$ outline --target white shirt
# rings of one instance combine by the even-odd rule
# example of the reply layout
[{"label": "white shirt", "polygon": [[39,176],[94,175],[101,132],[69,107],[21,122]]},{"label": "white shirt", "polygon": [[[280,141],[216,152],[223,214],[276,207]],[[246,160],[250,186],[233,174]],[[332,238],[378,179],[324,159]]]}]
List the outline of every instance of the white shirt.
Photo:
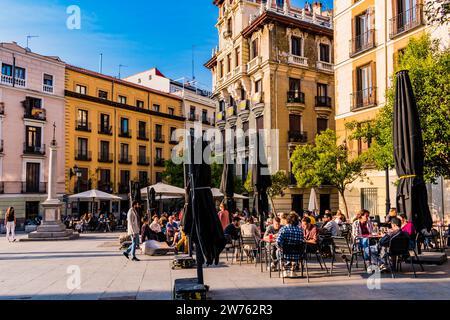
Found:
[{"label": "white shirt", "polygon": [[161,233],[162,231],[160,224],[155,222],[154,220],[150,225],[150,229],[156,233]]}]

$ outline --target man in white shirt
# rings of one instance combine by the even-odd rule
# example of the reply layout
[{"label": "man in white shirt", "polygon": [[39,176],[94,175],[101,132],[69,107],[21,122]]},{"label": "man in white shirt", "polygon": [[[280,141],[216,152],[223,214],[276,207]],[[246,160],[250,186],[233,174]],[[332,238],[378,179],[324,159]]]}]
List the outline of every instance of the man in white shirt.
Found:
[{"label": "man in white shirt", "polygon": [[324,223],[323,227],[322,228],[332,234],[330,235],[332,236],[338,236],[339,232],[339,226],[334,219],[333,221],[332,219],[332,215],[328,213],[329,214],[325,214],[323,219]]},{"label": "man in white shirt", "polygon": [[136,256],[136,247],[139,246],[140,226],[138,213],[137,212],[140,207],[140,202],[134,201],[127,215],[127,225],[128,235],[130,235],[133,243],[129,247],[123,254],[129,260],[129,254],[132,253],[132,261],[140,261]]}]

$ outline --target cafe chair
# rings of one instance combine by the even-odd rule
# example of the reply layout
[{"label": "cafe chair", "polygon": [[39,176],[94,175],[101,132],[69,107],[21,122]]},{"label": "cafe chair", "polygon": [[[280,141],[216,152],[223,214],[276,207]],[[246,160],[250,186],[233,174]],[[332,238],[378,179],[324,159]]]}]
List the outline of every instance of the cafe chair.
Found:
[{"label": "cafe chair", "polygon": [[343,259],[346,264],[348,272],[348,276],[351,277],[351,273],[353,264],[358,258],[359,251],[352,250],[354,247],[346,237],[332,237],[333,242],[332,247],[333,247],[332,252],[332,256],[331,269],[330,274],[332,274],[337,255]]},{"label": "cafe chair", "polygon": [[387,257],[392,277],[395,278],[395,273],[398,271],[402,272],[402,263],[407,263],[409,259],[409,261],[413,270],[414,276],[416,279],[417,277],[412,257],[410,253],[410,242],[408,237],[399,237],[394,238],[391,240],[388,248]]},{"label": "cafe chair", "polygon": [[254,259],[256,264],[257,263],[256,259],[259,245],[257,240],[255,237],[251,236],[252,237],[241,236],[240,245],[240,265],[242,265],[243,256],[244,252],[246,253],[246,257],[247,263],[249,262],[249,258],[253,260]]},{"label": "cafe chair", "polygon": [[[306,271],[307,282],[309,283],[309,277],[307,257],[306,247],[307,247],[305,242],[294,244],[283,244],[279,249],[279,274],[282,279],[284,285],[285,281],[287,268],[286,270],[286,264],[290,263],[292,268],[294,263],[300,265],[301,269],[301,276],[304,277],[304,271]],[[292,272],[295,271],[291,269]]]},{"label": "cafe chair", "polygon": [[241,251],[241,245],[240,236],[237,240],[233,240],[230,235],[226,234],[225,237],[226,241],[225,252],[226,256],[226,260],[229,261],[228,254],[231,250],[232,254],[231,264],[233,264],[234,258],[236,257],[236,253]]}]

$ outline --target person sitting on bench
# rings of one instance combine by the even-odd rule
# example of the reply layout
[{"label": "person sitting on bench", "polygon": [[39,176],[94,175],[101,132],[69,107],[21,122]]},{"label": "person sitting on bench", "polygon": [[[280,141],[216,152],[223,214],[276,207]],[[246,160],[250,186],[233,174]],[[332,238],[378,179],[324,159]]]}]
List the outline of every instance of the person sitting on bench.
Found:
[{"label": "person sitting on bench", "polygon": [[157,240],[157,241],[161,242],[165,242],[166,241],[164,233],[162,232],[162,228],[159,222],[159,217],[156,215],[154,215],[152,219],[153,221],[150,225],[150,229],[156,234]]}]

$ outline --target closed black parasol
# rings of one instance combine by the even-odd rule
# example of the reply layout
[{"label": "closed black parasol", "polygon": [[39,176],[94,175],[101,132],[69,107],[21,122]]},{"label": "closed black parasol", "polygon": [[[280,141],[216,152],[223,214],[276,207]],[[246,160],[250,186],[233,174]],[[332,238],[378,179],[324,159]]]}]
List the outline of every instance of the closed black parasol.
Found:
[{"label": "closed black parasol", "polygon": [[268,168],[264,150],[265,149],[260,147],[264,146],[264,142],[260,144],[260,135],[259,133],[256,134],[255,153],[255,162],[252,166],[252,184],[254,193],[253,204],[253,212],[255,212],[259,218],[260,222],[260,226],[261,232],[265,232],[265,225],[264,223],[267,217],[269,210],[269,202],[267,194],[267,190],[271,185],[271,177],[267,174]]},{"label": "closed black parasol", "polygon": [[[218,264],[220,254],[225,247],[226,242],[221,224],[215,209],[213,195],[211,189],[211,170],[210,165],[206,164],[202,158],[202,164],[189,164],[189,175],[188,184],[186,188],[188,204],[183,216],[182,224],[187,235],[195,245],[196,257],[198,269],[198,278],[199,284],[203,284],[203,280],[202,265],[206,262],[207,265]],[[196,148],[200,148],[205,149],[206,145],[201,138],[196,140]]]},{"label": "closed black parasol", "polygon": [[432,226],[432,219],[428,204],[427,191],[423,176],[424,170],[424,152],[420,121],[419,115],[408,71],[404,70],[397,73],[397,83],[395,97],[393,139],[396,170],[400,180],[397,191],[397,207],[399,212],[407,214],[408,218],[419,231],[424,229],[431,230]]},{"label": "closed black parasol", "polygon": [[148,192],[147,191],[148,203],[148,214],[151,215],[156,209],[156,192],[153,187],[151,188],[147,188]]},{"label": "closed black parasol", "polygon": [[[228,164],[228,160],[225,159],[221,181],[220,190],[225,196],[224,202],[226,203],[228,212],[232,215],[235,211],[235,207],[234,194],[235,193],[234,186],[234,168],[233,164]],[[231,216],[230,219],[231,222]]]}]

